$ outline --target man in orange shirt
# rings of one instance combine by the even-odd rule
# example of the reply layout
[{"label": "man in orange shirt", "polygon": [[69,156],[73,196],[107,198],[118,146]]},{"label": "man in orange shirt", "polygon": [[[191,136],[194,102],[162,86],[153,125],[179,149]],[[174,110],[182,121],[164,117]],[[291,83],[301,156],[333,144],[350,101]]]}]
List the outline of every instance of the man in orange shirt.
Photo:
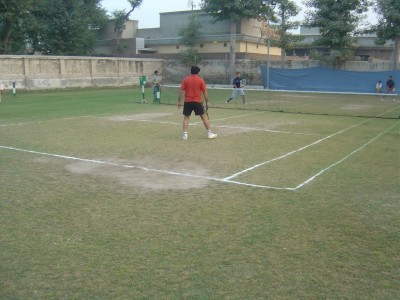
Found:
[{"label": "man in orange shirt", "polygon": [[182,82],[180,92],[178,98],[178,109],[180,109],[182,96],[185,95],[184,100],[183,113],[184,117],[183,122],[183,140],[188,140],[188,129],[190,117],[192,112],[194,111],[195,115],[199,115],[207,131],[207,137],[210,139],[214,139],[218,135],[211,132],[211,126],[202,104],[202,94],[206,102],[206,109],[208,109],[209,101],[206,85],[204,81],[198,74],[200,72],[200,68],[197,66],[191,66],[191,75],[187,76]]}]

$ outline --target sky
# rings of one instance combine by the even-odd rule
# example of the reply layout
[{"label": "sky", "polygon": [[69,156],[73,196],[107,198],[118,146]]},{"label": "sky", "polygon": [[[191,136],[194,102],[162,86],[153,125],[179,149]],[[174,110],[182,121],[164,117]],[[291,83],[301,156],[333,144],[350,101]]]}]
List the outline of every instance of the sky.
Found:
[{"label": "sky", "polygon": [[[156,28],[160,26],[159,19],[159,13],[165,12],[169,12],[190,10],[189,0],[143,0],[142,4],[139,8],[135,9],[131,15],[130,14],[130,19],[137,20],[139,21],[139,28]],[[127,0],[102,0],[101,5],[110,13],[115,10],[119,10],[124,9],[128,11],[131,7]],[[302,7],[302,10],[298,16],[291,20],[295,20],[302,21],[304,12],[306,9],[302,2],[304,0],[294,0],[298,6]],[[368,21],[373,24],[376,24],[376,19],[374,14],[370,13],[368,16]],[[197,10],[199,7],[200,0],[194,0]]]}]

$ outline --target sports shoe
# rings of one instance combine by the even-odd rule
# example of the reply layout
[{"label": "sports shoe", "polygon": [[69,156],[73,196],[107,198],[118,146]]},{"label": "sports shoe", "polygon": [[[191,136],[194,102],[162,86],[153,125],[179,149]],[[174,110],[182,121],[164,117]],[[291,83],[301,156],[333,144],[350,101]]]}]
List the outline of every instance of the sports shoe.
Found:
[{"label": "sports shoe", "polygon": [[188,138],[188,134],[186,133],[184,133],[182,137],[183,140],[187,140]]},{"label": "sports shoe", "polygon": [[211,133],[208,134],[208,139],[213,139],[217,137],[217,134]]}]

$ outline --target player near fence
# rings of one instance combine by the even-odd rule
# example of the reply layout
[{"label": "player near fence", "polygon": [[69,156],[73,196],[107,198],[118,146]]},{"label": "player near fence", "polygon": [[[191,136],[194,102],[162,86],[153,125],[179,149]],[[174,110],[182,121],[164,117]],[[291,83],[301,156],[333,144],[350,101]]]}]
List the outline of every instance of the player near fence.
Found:
[{"label": "player near fence", "polygon": [[[395,83],[392,76],[390,74],[386,82],[386,88],[385,93],[388,94],[393,94],[393,101],[395,101],[395,97],[394,99],[395,93]],[[384,100],[384,97],[382,97],[381,100]]]},{"label": "player near fence", "polygon": [[241,78],[241,74],[240,72],[236,72],[236,76],[233,80],[232,85],[233,83],[233,88],[231,96],[226,102],[227,103],[228,103],[233,99],[240,95],[242,98],[243,105],[244,104],[246,104],[245,97],[244,89],[243,88],[246,84],[246,80]]},{"label": "player near fence", "polygon": [[395,92],[395,83],[392,76],[390,75],[387,80],[386,85],[386,93],[390,94],[394,94]]},{"label": "player near fence", "polygon": [[[207,131],[207,136],[209,139],[213,139],[217,137],[217,134],[212,133],[210,123],[206,112],[209,106],[209,99],[205,82],[198,74],[200,72],[200,68],[197,66],[191,66],[191,75],[187,76],[182,82],[178,98],[178,110],[181,106],[181,100],[184,94],[184,100],[183,113],[184,117],[183,122],[183,132],[182,139],[187,141],[188,137],[188,129],[190,117],[192,112],[194,111],[195,115],[199,115]],[[205,104],[206,108],[204,108],[202,101],[202,95],[206,103]]]},{"label": "player near fence", "polygon": [[161,79],[159,75],[157,69],[155,72],[154,70],[154,75],[152,79],[153,93],[153,103],[160,103],[160,98],[161,86],[160,88]]},{"label": "player near fence", "polygon": [[381,93],[382,91],[382,87],[383,85],[381,80],[377,80],[379,81],[376,83],[375,89],[376,93]]}]

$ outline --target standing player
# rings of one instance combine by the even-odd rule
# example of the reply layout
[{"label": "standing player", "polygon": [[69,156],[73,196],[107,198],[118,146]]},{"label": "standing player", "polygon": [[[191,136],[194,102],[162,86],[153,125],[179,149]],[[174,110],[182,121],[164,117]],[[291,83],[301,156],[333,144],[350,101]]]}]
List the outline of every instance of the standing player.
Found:
[{"label": "standing player", "polygon": [[195,115],[199,115],[207,131],[207,136],[209,139],[213,139],[217,137],[217,134],[212,133],[210,123],[208,118],[205,112],[202,102],[202,94],[206,102],[206,109],[208,109],[209,104],[209,100],[206,85],[204,81],[198,74],[200,72],[200,68],[197,66],[191,66],[191,75],[187,76],[182,82],[180,92],[178,98],[178,109],[180,109],[182,96],[184,95],[184,102],[183,113],[184,117],[183,122],[183,140],[188,140],[188,129],[190,117],[192,112],[194,111]]},{"label": "standing player", "polygon": [[[389,75],[387,80],[386,83],[386,94],[395,94],[395,83],[392,76],[390,75]],[[393,101],[395,101],[395,98],[393,98]],[[382,99],[383,101],[383,98]]]},{"label": "standing player", "polygon": [[158,70],[154,71],[154,75],[152,80],[153,92],[153,103],[160,103],[160,78],[158,74]]},{"label": "standing player", "polygon": [[242,77],[241,79],[241,74],[240,72],[236,72],[236,78],[233,79],[233,88],[231,96],[226,102],[227,103],[229,103],[232,99],[238,97],[236,96],[241,95],[243,104],[246,104],[245,98],[245,94],[243,89],[243,85],[241,83]]},{"label": "standing player", "polygon": [[389,74],[388,79],[386,83],[386,93],[394,93],[395,91],[395,83],[392,76],[390,75]]}]

